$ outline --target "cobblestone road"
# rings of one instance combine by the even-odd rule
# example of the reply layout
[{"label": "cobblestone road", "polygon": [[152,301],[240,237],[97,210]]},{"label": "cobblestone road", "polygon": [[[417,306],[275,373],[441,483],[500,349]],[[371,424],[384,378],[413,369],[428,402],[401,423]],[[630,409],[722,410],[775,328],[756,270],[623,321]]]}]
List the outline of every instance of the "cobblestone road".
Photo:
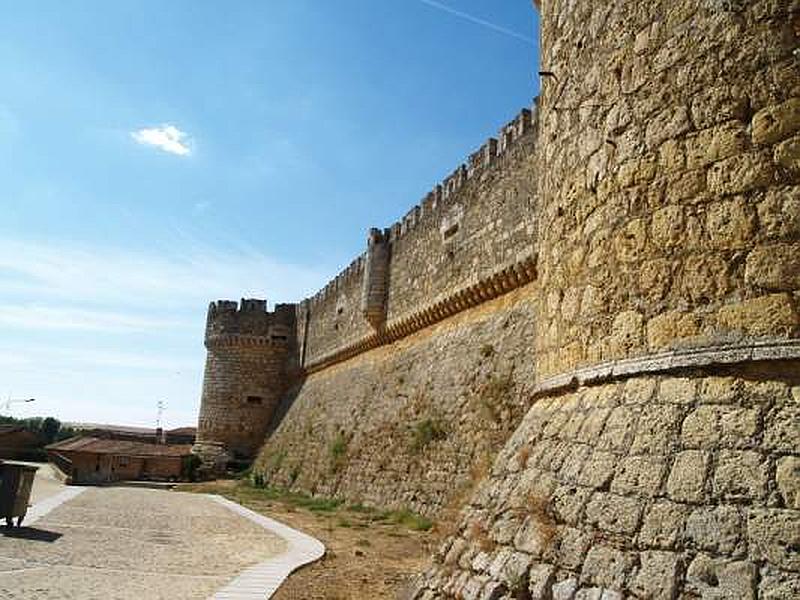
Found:
[{"label": "cobblestone road", "polygon": [[0,529],[0,598],[77,600],[102,599],[106,600],[205,599],[249,566],[282,553],[287,546],[284,541],[206,497],[169,491],[122,488],[92,488],[54,510],[31,526],[16,530]]}]

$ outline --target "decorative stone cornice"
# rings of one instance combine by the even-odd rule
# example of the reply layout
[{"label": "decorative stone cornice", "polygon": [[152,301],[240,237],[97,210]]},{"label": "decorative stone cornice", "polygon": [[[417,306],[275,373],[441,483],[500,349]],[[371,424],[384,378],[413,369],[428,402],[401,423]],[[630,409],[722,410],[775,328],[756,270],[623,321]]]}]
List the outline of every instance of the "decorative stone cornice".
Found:
[{"label": "decorative stone cornice", "polygon": [[287,339],[274,338],[267,336],[263,336],[243,334],[220,334],[216,335],[205,336],[205,345],[207,349],[238,346],[239,347],[267,347],[284,348],[288,347],[288,343]]},{"label": "decorative stone cornice", "polygon": [[409,314],[391,320],[381,329],[346,346],[307,364],[304,369],[306,373],[313,373],[379,346],[391,343],[454,315],[500,296],[532,281],[536,278],[535,262],[537,258],[532,254],[526,254],[515,261],[470,284],[442,296],[420,309]]},{"label": "decorative stone cornice", "polygon": [[637,357],[605,362],[546,379],[538,383],[534,390],[534,396],[548,395],[587,385],[598,384],[624,378],[716,366],[722,366],[761,361],[800,360],[800,339],[761,339],[744,343],[730,343],[660,352]]}]

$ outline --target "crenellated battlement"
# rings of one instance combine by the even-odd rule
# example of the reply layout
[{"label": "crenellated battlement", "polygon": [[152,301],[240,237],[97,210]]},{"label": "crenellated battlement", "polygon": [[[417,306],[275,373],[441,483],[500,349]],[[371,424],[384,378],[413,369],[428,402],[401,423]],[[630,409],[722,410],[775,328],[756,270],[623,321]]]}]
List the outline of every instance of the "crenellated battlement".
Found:
[{"label": "crenellated battlement", "polygon": [[534,99],[531,108],[525,108],[512,120],[500,128],[497,138],[491,137],[479,148],[468,156],[465,163],[459,165],[427,194],[419,204],[412,207],[404,217],[386,228],[391,243],[396,242],[423,223],[436,222],[457,199],[462,188],[469,182],[479,178],[501,161],[503,157],[514,149],[520,141],[531,136],[538,124],[538,99]]},{"label": "crenellated battlement", "polygon": [[282,346],[287,346],[294,331],[296,304],[278,304],[272,312],[268,311],[267,301],[262,299],[242,299],[239,303],[229,300],[219,300],[209,304],[205,336],[206,345],[233,344],[237,342],[262,345],[271,344]]}]

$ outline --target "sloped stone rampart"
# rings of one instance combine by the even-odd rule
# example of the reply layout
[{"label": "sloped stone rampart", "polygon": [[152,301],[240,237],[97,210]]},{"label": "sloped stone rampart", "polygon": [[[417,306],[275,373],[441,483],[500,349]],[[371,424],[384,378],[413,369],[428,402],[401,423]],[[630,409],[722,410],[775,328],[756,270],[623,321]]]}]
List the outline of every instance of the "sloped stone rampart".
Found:
[{"label": "sloped stone rampart", "polygon": [[532,284],[388,345],[310,375],[288,399],[278,429],[270,434],[255,468],[269,483],[384,507],[406,508],[432,516],[469,490],[489,466],[494,455],[521,418],[531,390],[533,350],[529,342],[533,333]]},{"label": "sloped stone rampart", "polygon": [[539,400],[530,410],[461,516],[457,535],[449,538],[436,554],[434,566],[420,580],[414,598],[500,599],[526,597],[536,599],[576,598],[796,598],[800,592],[800,457],[800,364],[781,365],[781,371],[795,374],[789,381],[769,378],[774,371],[703,377],[640,377]]}]

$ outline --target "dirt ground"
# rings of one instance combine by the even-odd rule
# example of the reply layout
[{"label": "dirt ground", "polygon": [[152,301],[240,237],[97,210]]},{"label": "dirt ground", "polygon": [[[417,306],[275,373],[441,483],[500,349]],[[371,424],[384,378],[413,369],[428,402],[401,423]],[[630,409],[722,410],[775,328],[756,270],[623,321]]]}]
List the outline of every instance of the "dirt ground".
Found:
[{"label": "dirt ground", "polygon": [[323,559],[292,574],[273,597],[277,600],[368,600],[397,598],[407,587],[410,577],[424,568],[426,561],[438,539],[435,527],[428,531],[417,530],[429,526],[412,517],[408,519],[355,506],[337,505],[324,501],[310,503],[268,492],[241,482],[228,480],[195,485],[178,486],[178,490],[221,494],[245,506],[315,537],[325,544],[327,552]]}]

